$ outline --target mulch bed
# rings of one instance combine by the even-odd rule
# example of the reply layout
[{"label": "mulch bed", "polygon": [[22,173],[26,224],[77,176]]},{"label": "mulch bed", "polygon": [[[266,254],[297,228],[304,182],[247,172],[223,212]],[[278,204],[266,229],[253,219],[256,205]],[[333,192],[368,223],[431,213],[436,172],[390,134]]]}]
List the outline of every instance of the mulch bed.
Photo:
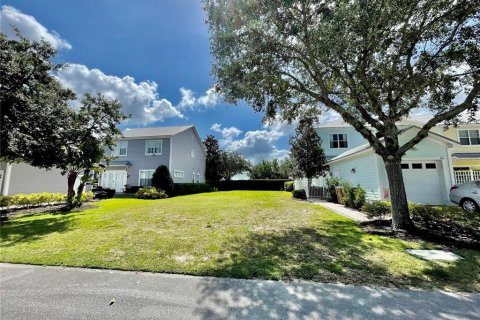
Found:
[{"label": "mulch bed", "polygon": [[463,227],[455,223],[447,221],[438,221],[415,219],[414,217],[413,221],[415,229],[407,231],[391,229],[391,220],[372,220],[359,223],[359,226],[367,233],[411,241],[426,241],[451,247],[460,248],[464,248],[480,250],[480,230],[474,230]]}]

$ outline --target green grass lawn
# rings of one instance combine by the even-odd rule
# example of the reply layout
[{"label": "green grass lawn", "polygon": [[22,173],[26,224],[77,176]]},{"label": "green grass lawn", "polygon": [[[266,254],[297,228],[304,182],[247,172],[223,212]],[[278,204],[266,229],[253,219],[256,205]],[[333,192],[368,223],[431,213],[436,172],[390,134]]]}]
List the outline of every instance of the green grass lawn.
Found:
[{"label": "green grass lawn", "polygon": [[404,241],[366,234],[352,221],[318,206],[294,200],[287,192],[233,191],[200,194],[160,200],[114,199],[97,202],[98,208],[66,214],[23,215],[7,222],[1,229],[0,261],[5,262],[153,271],[247,278],[278,279],[305,279],[323,282],[339,282],[349,284],[431,288],[435,287],[455,291],[480,291],[480,250],[452,250],[466,259],[457,263],[427,262],[411,256],[403,250],[410,248],[435,248],[432,244]]}]

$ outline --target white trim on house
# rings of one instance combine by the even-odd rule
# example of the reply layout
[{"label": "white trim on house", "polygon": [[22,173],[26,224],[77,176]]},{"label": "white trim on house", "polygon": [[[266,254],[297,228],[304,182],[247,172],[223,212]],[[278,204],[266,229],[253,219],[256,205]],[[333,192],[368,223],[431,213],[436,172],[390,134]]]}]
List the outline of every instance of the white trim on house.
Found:
[{"label": "white trim on house", "polygon": [[[145,140],[145,155],[148,156],[158,155],[162,155],[163,151],[163,140],[159,139],[153,139],[151,140]],[[158,147],[159,151],[160,152],[148,152],[148,149],[157,149]],[[155,143],[155,145],[153,147],[149,147],[149,143]],[[158,144],[159,142],[159,145],[156,144]]]},{"label": "white trim on house", "polygon": [[169,141],[170,145],[169,158],[169,166],[168,168],[170,172],[172,168],[172,162],[173,146],[173,137],[174,136],[170,137],[170,143]]},{"label": "white trim on house", "polygon": [[[117,141],[112,150],[111,149],[111,154],[114,156],[119,157],[123,157],[128,155],[128,141],[126,140],[120,140],[122,141]],[[123,149],[125,149],[125,154],[120,154],[120,150]],[[123,148],[120,147],[120,144],[125,144],[125,147]]]},{"label": "white trim on house", "polygon": [[144,186],[142,186],[140,182],[141,180],[141,172],[144,171],[148,171],[146,172],[151,171],[153,176],[153,172],[154,173],[156,169],[141,169],[139,170],[138,181],[138,186],[142,187],[146,187]]},{"label": "white trim on house", "polygon": [[[330,149],[348,149],[349,147],[348,134],[343,132],[331,132],[333,133],[329,133],[329,139],[328,144]],[[334,134],[335,135],[343,135],[345,136],[345,140],[337,140],[338,146],[339,147],[332,147],[331,145],[332,141],[335,142],[333,139]],[[345,141],[347,145],[346,147],[340,147],[340,141]]]},{"label": "white trim on house", "polygon": [[185,177],[184,172],[185,171],[178,170],[174,170],[174,178],[184,179],[183,178]]},{"label": "white trim on house", "polygon": [[[476,147],[476,148],[480,147],[480,144],[471,144],[471,139],[469,131],[477,131],[477,135],[478,133],[480,136],[480,131],[479,129],[471,128],[466,128],[460,129],[459,127],[456,131],[457,135],[457,140],[459,144],[463,147]],[[467,131],[468,133],[469,144],[465,145],[461,143],[460,138],[460,131]]]}]

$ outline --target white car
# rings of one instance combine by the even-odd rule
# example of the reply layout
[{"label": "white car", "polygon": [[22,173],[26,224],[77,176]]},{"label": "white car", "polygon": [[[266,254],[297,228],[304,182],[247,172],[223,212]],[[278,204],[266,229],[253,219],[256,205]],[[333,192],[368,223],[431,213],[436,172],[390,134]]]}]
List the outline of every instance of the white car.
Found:
[{"label": "white car", "polygon": [[480,212],[480,181],[472,181],[466,183],[455,185],[451,187],[449,197],[451,201],[457,204],[462,207],[465,211],[470,212]]}]

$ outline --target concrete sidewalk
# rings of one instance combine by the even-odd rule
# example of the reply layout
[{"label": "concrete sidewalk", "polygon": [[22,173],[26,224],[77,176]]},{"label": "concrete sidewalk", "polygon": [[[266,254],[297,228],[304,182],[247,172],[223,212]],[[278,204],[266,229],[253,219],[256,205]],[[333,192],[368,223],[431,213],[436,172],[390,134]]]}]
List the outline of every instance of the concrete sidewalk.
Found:
[{"label": "concrete sidewalk", "polygon": [[1,320],[18,319],[167,319],[171,320],[182,319],[354,319],[436,319],[480,319],[480,294],[463,294],[429,291],[393,289],[382,289],[331,284],[320,284],[305,282],[290,283],[270,281],[187,276],[179,275],[70,268],[0,264],[0,316]]},{"label": "concrete sidewalk", "polygon": [[345,206],[340,204],[328,202],[323,200],[315,200],[311,203],[324,207],[344,216],[345,216],[359,222],[365,221],[369,220],[364,213],[360,212],[360,211],[345,207]]}]

